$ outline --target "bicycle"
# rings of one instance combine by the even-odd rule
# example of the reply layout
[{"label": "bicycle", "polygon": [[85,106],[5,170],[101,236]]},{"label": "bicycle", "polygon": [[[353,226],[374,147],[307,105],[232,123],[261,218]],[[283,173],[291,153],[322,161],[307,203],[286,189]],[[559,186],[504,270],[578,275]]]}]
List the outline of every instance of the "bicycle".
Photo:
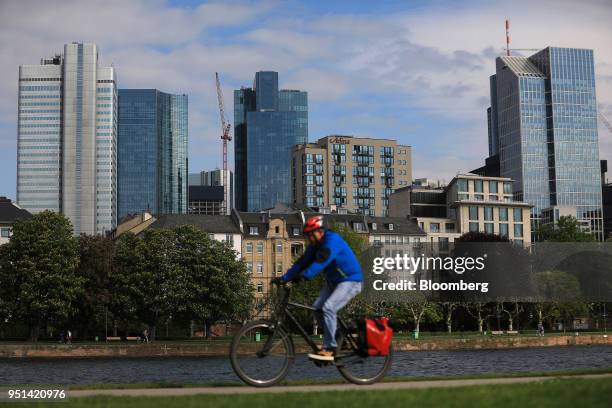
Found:
[{"label": "bicycle", "polygon": [[[295,360],[295,346],[291,334],[293,326],[313,351],[317,352],[319,348],[296,318],[291,312],[291,308],[299,308],[315,311],[313,307],[290,301],[291,287],[284,284],[276,284],[281,294],[278,308],[270,320],[256,320],[248,323],[234,336],[230,349],[230,360],[232,367],[239,378],[248,384],[257,387],[269,387],[283,380],[286,376]],[[339,317],[336,337],[338,346],[333,362],[314,362],[319,366],[334,365],[345,379],[352,383],[360,385],[372,384],[382,379],[392,365],[393,349],[391,345],[387,356],[370,356],[362,345],[357,329],[351,328]]]}]

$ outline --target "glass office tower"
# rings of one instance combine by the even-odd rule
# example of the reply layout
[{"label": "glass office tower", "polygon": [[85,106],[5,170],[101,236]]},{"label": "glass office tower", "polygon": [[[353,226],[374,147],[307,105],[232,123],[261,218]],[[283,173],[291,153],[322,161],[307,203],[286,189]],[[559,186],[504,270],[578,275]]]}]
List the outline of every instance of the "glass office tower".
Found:
[{"label": "glass office tower", "polygon": [[118,170],[118,219],[149,209],[155,214],[187,213],[187,164],[188,133],[187,128],[188,100],[187,95],[177,95],[169,94],[153,89],[119,89]]},{"label": "glass office tower", "polygon": [[116,91],[115,68],[99,66],[97,45],[89,43],[71,43],[64,46],[63,54],[41,59],[40,65],[21,65],[19,72],[19,81],[17,200],[20,206],[34,213],[46,210],[64,213],[70,220],[75,234],[103,234],[116,227],[116,134],[117,130]]},{"label": "glass office tower", "polygon": [[491,94],[497,97],[492,103],[497,113],[497,130],[498,146],[490,146],[491,151],[498,150],[500,161],[500,172],[502,177],[509,177],[515,180],[514,190],[518,200],[533,204],[532,217],[535,232],[543,211],[562,207],[566,210],[571,208],[579,222],[599,239],[603,239],[603,229],[600,168],[598,140],[593,50],[548,47],[528,58],[515,56],[504,56],[497,59],[495,80]]},{"label": "glass office tower", "polygon": [[261,71],[256,73],[253,88],[243,88],[234,92],[235,154],[235,201],[237,209],[245,211],[256,211],[274,206],[277,202],[292,202],[291,187],[291,152],[294,145],[308,142],[308,105],[306,92],[294,90],[278,90],[278,73],[270,71]]}]

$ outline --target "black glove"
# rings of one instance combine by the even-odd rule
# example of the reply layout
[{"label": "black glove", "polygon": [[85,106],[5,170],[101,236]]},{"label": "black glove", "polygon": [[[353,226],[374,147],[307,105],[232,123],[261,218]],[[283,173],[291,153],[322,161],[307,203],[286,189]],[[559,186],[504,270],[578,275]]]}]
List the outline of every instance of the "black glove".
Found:
[{"label": "black glove", "polygon": [[275,277],[271,279],[271,284],[275,285],[279,285],[279,286],[284,283],[284,282],[281,277]]},{"label": "black glove", "polygon": [[304,277],[300,274],[296,274],[291,280],[292,283],[298,283],[304,280]]}]

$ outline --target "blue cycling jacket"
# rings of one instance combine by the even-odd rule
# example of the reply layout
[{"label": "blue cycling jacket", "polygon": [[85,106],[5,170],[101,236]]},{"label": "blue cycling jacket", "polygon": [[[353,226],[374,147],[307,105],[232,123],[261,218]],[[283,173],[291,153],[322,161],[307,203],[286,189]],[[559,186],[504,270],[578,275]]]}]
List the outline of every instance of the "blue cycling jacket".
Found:
[{"label": "blue cycling jacket", "polygon": [[309,245],[305,252],[287,272],[281,277],[285,281],[289,281],[301,272],[302,276],[307,279],[312,279],[325,269],[327,281],[333,284],[346,281],[363,282],[363,274],[359,263],[351,248],[339,234],[331,230],[326,230],[323,241],[320,245]]}]

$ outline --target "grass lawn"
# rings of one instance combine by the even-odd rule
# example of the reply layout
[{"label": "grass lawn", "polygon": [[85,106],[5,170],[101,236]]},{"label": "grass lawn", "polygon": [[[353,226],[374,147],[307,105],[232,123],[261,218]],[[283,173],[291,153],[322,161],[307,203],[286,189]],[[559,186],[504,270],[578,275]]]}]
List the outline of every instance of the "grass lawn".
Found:
[{"label": "grass lawn", "polygon": [[200,395],[180,397],[109,397],[73,398],[66,403],[28,404],[21,403],[13,404],[4,403],[1,407],[16,407],[33,406],[93,408],[99,407],[128,408],[175,407],[187,408],[192,407],[206,407],[251,408],[264,407],[268,408],[307,407],[379,407],[383,408],[398,407],[493,407],[497,408],[510,407],[536,407],[540,408],[553,407],[609,407],[612,390],[612,379],[554,379],[535,383],[502,385],[475,386],[456,388],[440,388],[420,390],[370,391],[366,387],[361,391],[272,394],[230,395]]}]

